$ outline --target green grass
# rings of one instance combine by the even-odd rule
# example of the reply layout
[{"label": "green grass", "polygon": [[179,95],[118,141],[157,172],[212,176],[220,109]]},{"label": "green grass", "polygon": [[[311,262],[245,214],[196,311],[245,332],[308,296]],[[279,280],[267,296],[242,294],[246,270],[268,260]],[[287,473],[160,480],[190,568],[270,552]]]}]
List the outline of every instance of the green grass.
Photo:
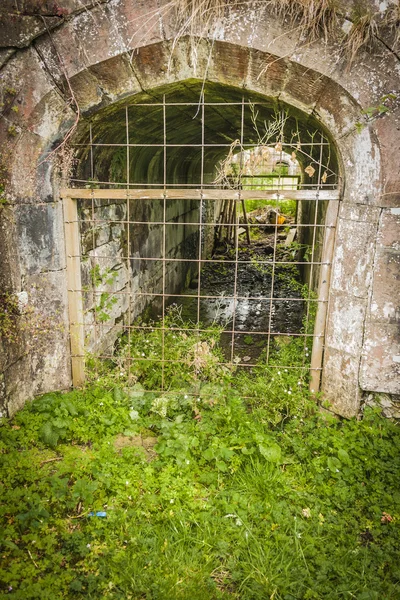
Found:
[{"label": "green grass", "polygon": [[248,213],[258,209],[264,209],[268,206],[278,208],[281,213],[295,218],[296,214],[297,200],[283,199],[278,201],[276,200],[246,200],[245,203],[246,210]]},{"label": "green grass", "polygon": [[[168,393],[149,392],[160,379],[159,366],[136,365],[130,375],[136,383],[128,389],[125,376],[109,371],[81,392],[45,394],[0,426],[2,543],[1,597],[19,599],[55,599],[62,598],[156,600],[293,600],[321,598],[371,600],[400,599],[399,534],[400,504],[400,439],[398,426],[369,409],[362,420],[343,421],[319,412],[306,393],[307,386],[300,367],[300,342],[290,342],[276,351],[270,367],[261,364],[250,377],[239,368],[234,371],[220,367],[215,330],[201,338],[194,332],[175,332],[171,351],[182,366],[168,372]],[[138,332],[134,342],[140,357],[145,346],[149,355],[159,352],[161,332],[155,324],[153,331]],[[296,369],[273,369],[282,360]],[[153,452],[139,440],[156,441]],[[95,511],[105,511],[106,517],[89,516]]]}]

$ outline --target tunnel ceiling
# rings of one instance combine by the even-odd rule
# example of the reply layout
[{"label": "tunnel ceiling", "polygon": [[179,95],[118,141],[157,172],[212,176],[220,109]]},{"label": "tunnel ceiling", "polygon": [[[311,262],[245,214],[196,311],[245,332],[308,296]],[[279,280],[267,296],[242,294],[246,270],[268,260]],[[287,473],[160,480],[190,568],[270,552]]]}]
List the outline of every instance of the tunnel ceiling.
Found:
[{"label": "tunnel ceiling", "polygon": [[[159,105],[165,96],[166,103],[187,103],[187,106],[166,106],[166,143],[180,145],[167,149],[167,184],[195,184],[200,183],[202,130],[202,107],[198,104],[204,88],[204,168],[206,180],[212,181],[216,166],[228,153],[230,144],[241,137],[242,117],[242,101],[244,100],[243,138],[246,144],[258,144],[260,140],[254,125],[250,103],[263,103],[255,105],[257,127],[261,133],[265,130],[264,124],[283,111],[287,114],[284,130],[284,143],[292,143],[291,148],[285,147],[286,151],[297,150],[297,142],[301,142],[302,146],[297,158],[304,169],[313,160],[327,163],[332,171],[338,173],[338,163],[333,143],[327,144],[329,136],[315,117],[277,100],[238,88],[209,82],[203,87],[203,81],[188,80],[154,89],[150,92],[137,94],[122,103],[117,103],[102,109],[87,119],[82,120],[74,139],[77,146],[78,166],[76,176],[76,181],[94,179],[102,182],[115,181],[126,183],[126,142],[128,128],[130,144],[162,145],[164,138],[163,107]],[[159,146],[147,147],[130,147],[130,183],[161,185],[163,181],[163,148]],[[93,151],[90,157],[90,126],[92,130]],[[324,146],[318,146],[322,134],[326,137]],[[209,106],[213,103],[225,103],[226,106]],[[195,144],[200,146],[189,148],[181,145]],[[336,183],[332,174],[329,183]],[[96,146],[96,144],[110,144],[113,146]],[[155,106],[139,106],[142,104],[155,104]],[[272,138],[269,143],[279,140]]]}]

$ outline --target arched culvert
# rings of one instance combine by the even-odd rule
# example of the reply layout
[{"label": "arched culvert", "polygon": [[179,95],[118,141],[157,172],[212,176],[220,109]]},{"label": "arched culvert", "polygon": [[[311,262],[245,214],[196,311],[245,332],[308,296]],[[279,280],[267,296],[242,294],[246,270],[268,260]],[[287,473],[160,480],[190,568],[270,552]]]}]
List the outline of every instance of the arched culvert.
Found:
[{"label": "arched culvert", "polygon": [[[327,230],[325,218],[329,200],[337,207],[340,188],[338,158],[332,139],[315,117],[276,100],[226,85],[190,80],[154,89],[103,109],[80,123],[74,141],[77,163],[69,194],[77,198],[81,238],[81,280],[85,346],[103,360],[113,359],[117,340],[135,330],[150,327],[149,315],[165,318],[170,304],[178,305],[185,323],[195,323],[198,330],[217,324],[225,327],[221,337],[225,361],[253,368],[259,357],[266,363],[292,338],[302,343],[302,377],[307,373],[314,335],[321,346],[327,295],[318,298],[318,283],[322,264],[326,268],[327,257],[322,255],[325,233],[332,234],[335,224],[331,213]],[[286,159],[298,164],[299,173],[291,179],[275,166]],[[275,164],[264,169],[257,157],[263,148],[275,151]],[[314,334],[314,321],[318,306],[322,312],[319,330]]]},{"label": "arched culvert", "polygon": [[[21,134],[12,140],[13,160],[9,165],[9,185],[7,197],[12,204],[10,226],[1,230],[7,235],[3,264],[10,260],[14,268],[12,289],[25,291],[39,313],[53,314],[60,326],[32,347],[21,340],[11,354],[7,354],[4,365],[4,404],[12,415],[26,400],[43,391],[67,388],[70,384],[70,361],[67,349],[67,286],[65,282],[65,261],[59,188],[52,164],[42,162],[76,120],[76,115],[65,102],[54,83],[60,77],[53,45],[58,48],[80,109],[81,122],[102,107],[116,103],[137,93],[198,76],[210,82],[221,82],[285,101],[305,113],[315,114],[331,133],[342,157],[341,168],[346,184],[340,206],[334,256],[323,370],[323,393],[338,414],[350,416],[358,412],[363,390],[398,394],[398,333],[394,298],[398,297],[392,257],[394,249],[385,247],[398,218],[397,208],[398,175],[394,166],[398,117],[396,105],[381,117],[371,121],[363,117],[363,110],[379,106],[382,95],[395,87],[396,70],[395,57],[383,48],[379,57],[364,55],[350,73],[343,69],[337,46],[328,41],[301,48],[286,43],[268,19],[261,21],[257,18],[257,32],[252,31],[251,21],[242,29],[224,30],[221,40],[196,42],[197,58],[195,67],[191,61],[191,38],[182,38],[176,45],[171,64],[171,42],[140,34],[141,47],[115,44],[115,35],[105,29],[99,37],[90,36],[90,52],[82,51],[78,24],[79,18],[58,29],[52,41],[46,36],[38,42],[39,56],[33,47],[16,53],[2,70],[3,87],[21,90],[18,97],[19,113],[9,113]],[[119,13],[125,3],[113,3],[114,23],[125,17]],[[210,174],[219,157],[210,155]],[[40,221],[41,229],[29,225]],[[32,169],[40,162],[40,170]]]}]

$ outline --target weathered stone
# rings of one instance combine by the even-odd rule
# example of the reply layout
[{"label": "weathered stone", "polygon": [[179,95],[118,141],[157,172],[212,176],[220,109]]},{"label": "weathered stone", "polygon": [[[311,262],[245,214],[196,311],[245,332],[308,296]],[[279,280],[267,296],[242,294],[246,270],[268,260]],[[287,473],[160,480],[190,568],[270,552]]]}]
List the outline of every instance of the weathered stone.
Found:
[{"label": "weathered stone", "polygon": [[62,204],[58,204],[33,205],[35,204],[20,205],[15,212],[15,216],[17,224],[20,265],[21,271],[24,276],[28,276],[45,271],[55,271],[65,268],[65,259],[62,242],[63,238]]},{"label": "weathered stone", "polygon": [[335,413],[345,417],[350,418],[358,414],[360,408],[361,394],[358,382],[359,364],[359,358],[340,350],[329,347],[325,349],[324,362],[324,369],[322,377],[322,390],[324,399],[331,403],[331,408]]},{"label": "weathered stone", "polygon": [[48,17],[44,20],[38,16],[27,16],[20,13],[0,13],[0,47],[14,47],[23,48],[29,46],[32,41],[37,37],[46,32],[47,28],[51,29],[60,24],[60,18],[56,17]]},{"label": "weathered stone", "polygon": [[390,395],[382,393],[368,393],[363,400],[363,409],[367,406],[374,408],[381,408],[383,416],[394,419],[400,419],[400,395]]},{"label": "weathered stone", "polygon": [[[338,2],[341,15],[328,38],[306,43],[289,21],[284,22],[267,8],[255,11],[251,4],[232,10],[215,31],[197,31],[207,39],[179,38],[175,13],[167,2],[124,0],[110,2],[69,0],[63,3],[63,14],[53,19],[58,3],[21,2],[18,44],[27,44],[38,34],[34,46],[9,58],[10,50],[1,53],[6,63],[2,70],[2,89],[16,90],[6,120],[0,128],[1,140],[13,146],[13,162],[10,166],[10,200],[23,204],[16,222],[22,235],[22,255],[15,259],[15,241],[6,239],[4,264],[12,264],[13,287],[18,293],[22,288],[19,270],[29,279],[42,276],[41,271],[64,266],[62,220],[52,201],[57,200],[58,188],[52,165],[42,161],[71,128],[77,115],[70,106],[70,84],[80,109],[82,124],[78,140],[88,141],[88,126],[82,117],[92,114],[94,129],[103,141],[124,140],[124,107],[144,88],[149,101],[179,91],[184,99],[198,98],[198,81],[214,81],[214,97],[239,99],[245,91],[295,107],[304,128],[316,118],[336,142],[345,192],[339,219],[332,276],[332,289],[323,374],[323,390],[339,414],[350,416],[358,411],[361,388],[379,391],[385,378],[393,391],[395,371],[389,355],[395,355],[397,309],[393,298],[398,295],[397,260],[393,223],[384,212],[379,222],[379,206],[397,210],[398,178],[397,168],[399,119],[395,107],[363,128],[356,127],[366,109],[377,105],[384,94],[399,88],[399,71],[395,56],[382,44],[376,44],[375,53],[360,53],[351,69],[339,51],[345,16],[350,18],[356,2]],[[45,389],[65,387],[69,366],[68,351],[60,334],[55,355],[50,337],[34,348],[20,348],[12,354],[17,361],[13,367],[8,353],[5,390],[12,413],[25,399]],[[131,250],[132,289],[162,290],[163,274],[156,260],[151,267],[142,257],[160,256],[160,235],[154,226],[152,237],[144,225],[139,233],[136,228]],[[61,270],[54,274],[59,289],[55,293],[55,280],[43,281],[43,293],[37,299],[45,313],[55,300],[62,306],[62,321],[67,329],[65,276]],[[199,168],[200,154],[172,150],[168,156],[170,173],[179,181],[195,176]],[[145,151],[137,158],[135,177],[162,182],[162,151]],[[175,223],[167,247],[169,257],[187,253],[186,243],[192,236]],[[238,126],[232,113],[222,127],[219,118],[228,116],[224,110],[205,134],[214,140],[219,126],[227,138],[237,136]],[[135,111],[136,124],[144,140],[156,137],[158,117],[155,113],[149,120]],[[120,304],[96,335],[114,340],[124,308]],[[176,290],[185,277],[185,266],[171,261],[166,274],[167,289]],[[117,225],[98,229],[98,248],[105,247],[123,232]],[[120,255],[115,289],[123,296],[128,275]],[[185,116],[185,135],[189,141],[196,140],[200,130],[194,118]],[[214,166],[224,153],[205,155],[207,181],[212,181]],[[172,140],[182,139],[179,114],[173,120]],[[111,154],[99,153],[99,171],[107,172]],[[52,41],[42,30],[41,14],[52,29]],[[140,294],[134,297],[138,312],[144,308],[147,300]],[[37,229],[29,232],[28,215],[34,215]],[[374,14],[381,10],[378,0],[370,1]],[[10,140],[9,122],[17,135]],[[221,92],[220,84],[232,86]]]},{"label": "weathered stone", "polygon": [[360,385],[363,390],[370,390],[388,393],[389,394],[400,394],[400,324],[384,324],[373,322],[368,322],[366,327],[360,373]]},{"label": "weathered stone", "polygon": [[0,51],[0,69],[2,68],[16,51],[16,49],[14,48],[6,48],[1,50]]},{"label": "weathered stone", "polygon": [[5,369],[4,374],[5,387],[3,401],[8,414],[12,415],[23,406],[26,401],[34,396],[49,390],[66,389],[70,386],[69,349],[69,343],[66,326],[66,304],[65,271],[57,271],[36,275],[26,279],[25,291],[27,291],[31,310],[24,335],[26,340],[29,359],[23,355]]},{"label": "weathered stone", "polygon": [[350,300],[347,294],[337,295],[331,295],[331,305],[329,317],[329,325],[326,337],[326,346],[341,351],[347,355],[351,355],[355,357],[359,356],[361,350],[363,338],[363,329],[367,304],[366,300],[354,298]]},{"label": "weathered stone", "polygon": [[377,223],[368,221],[378,216],[375,208],[365,207],[365,213],[360,222],[351,217],[358,217],[361,210],[352,205],[350,209],[346,207],[346,203],[342,203],[339,214],[334,261],[332,266],[331,289],[338,292],[347,294],[347,297],[367,298],[372,280],[372,273],[375,248],[375,239],[377,228]]}]

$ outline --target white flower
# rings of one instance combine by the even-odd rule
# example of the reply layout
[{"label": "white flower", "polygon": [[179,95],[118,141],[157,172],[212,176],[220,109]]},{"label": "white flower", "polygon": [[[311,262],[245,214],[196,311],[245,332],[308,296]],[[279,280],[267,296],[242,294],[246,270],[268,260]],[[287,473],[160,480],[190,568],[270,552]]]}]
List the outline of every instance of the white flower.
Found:
[{"label": "white flower", "polygon": [[242,526],[243,524],[243,523],[240,518],[237,518],[235,522],[237,526]]},{"label": "white flower", "polygon": [[91,548],[91,544],[88,543],[86,547],[89,548]]},{"label": "white flower", "polygon": [[187,460],[185,461],[188,466],[190,464],[190,460]]},{"label": "white flower", "polygon": [[144,357],[145,357],[145,353],[142,353],[141,356]]},{"label": "white flower", "polygon": [[291,395],[291,391],[289,390],[287,391],[288,395]]},{"label": "white flower", "polygon": [[174,499],[170,499],[170,504],[172,504],[176,501]]},{"label": "white flower", "polygon": [[125,484],[127,487],[129,485],[129,481],[126,481]]},{"label": "white flower", "polygon": [[184,399],[188,399],[188,395],[185,394],[184,397]]},{"label": "white flower", "polygon": [[103,406],[104,404],[105,403],[101,402],[100,401],[99,406]]}]

